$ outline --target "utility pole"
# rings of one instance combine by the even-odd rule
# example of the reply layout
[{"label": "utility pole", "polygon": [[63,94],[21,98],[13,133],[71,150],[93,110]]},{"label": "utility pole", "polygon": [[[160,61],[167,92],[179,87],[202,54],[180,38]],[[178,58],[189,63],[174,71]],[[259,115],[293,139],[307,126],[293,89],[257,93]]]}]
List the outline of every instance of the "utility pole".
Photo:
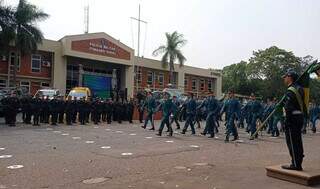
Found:
[{"label": "utility pole", "polygon": [[85,6],[84,9],[84,32],[86,35],[89,31],[89,4]]},{"label": "utility pole", "polygon": [[[129,17],[133,20],[137,21],[138,23],[138,42],[137,46],[138,44],[137,53],[137,63],[136,65],[138,65],[138,58],[140,57],[140,35],[141,31],[140,26],[141,28],[141,22],[145,24],[147,24],[147,22],[143,20],[141,20],[141,7],[139,3],[139,7],[138,18],[133,17]],[[135,61],[133,61],[133,64],[134,76],[136,76],[136,93],[139,89],[138,85],[137,72],[136,74],[138,67],[138,66],[136,68],[135,64]]]}]

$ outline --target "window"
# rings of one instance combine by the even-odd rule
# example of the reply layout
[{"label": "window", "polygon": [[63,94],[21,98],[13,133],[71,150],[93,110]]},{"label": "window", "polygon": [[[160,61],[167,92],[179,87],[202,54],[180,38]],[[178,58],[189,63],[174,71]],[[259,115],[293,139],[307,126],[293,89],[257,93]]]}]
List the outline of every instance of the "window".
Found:
[{"label": "window", "polygon": [[41,88],[49,88],[50,86],[50,84],[46,82],[41,82]]},{"label": "window", "polygon": [[1,78],[0,83],[0,89],[6,88],[6,80],[2,80]]},{"label": "window", "polygon": [[31,64],[31,71],[34,72],[40,72],[41,70],[41,55],[33,54],[32,53]]},{"label": "window", "polygon": [[136,75],[137,73],[136,77],[137,76],[136,80],[137,79],[138,84],[141,84],[142,78],[142,68],[141,67],[137,67]]},{"label": "window", "polygon": [[200,80],[200,84],[199,88],[201,88],[198,90],[203,91],[204,91],[205,84],[205,80],[203,79]]},{"label": "window", "polygon": [[21,81],[20,83],[20,87],[26,89],[27,92],[30,92],[30,82],[28,81]]},{"label": "window", "polygon": [[159,85],[162,86],[164,85],[164,74],[163,73],[159,73]]},{"label": "window", "polygon": [[188,80],[189,78],[185,76],[184,81],[184,89],[187,90],[188,88]]},{"label": "window", "polygon": [[[10,70],[13,71],[14,69],[16,54],[15,52],[11,52],[10,55]],[[18,56],[17,73],[18,72],[20,71],[20,56]]]},{"label": "window", "polygon": [[211,92],[212,92],[212,80],[208,80],[208,91]]},{"label": "window", "polygon": [[192,90],[196,90],[197,86],[197,80],[196,79],[192,79]]},{"label": "window", "polygon": [[154,80],[153,76],[153,72],[149,71],[148,70],[147,77],[147,84],[152,85],[153,83],[153,78]]}]

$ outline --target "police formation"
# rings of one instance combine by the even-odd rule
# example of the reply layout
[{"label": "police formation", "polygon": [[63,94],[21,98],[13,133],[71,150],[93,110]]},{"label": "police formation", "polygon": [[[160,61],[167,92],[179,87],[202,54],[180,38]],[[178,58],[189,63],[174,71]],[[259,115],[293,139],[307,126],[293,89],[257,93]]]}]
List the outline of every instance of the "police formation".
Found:
[{"label": "police formation", "polygon": [[[180,122],[185,121],[180,134],[185,134],[190,126],[192,136],[196,134],[195,124],[198,129],[201,129],[201,120],[205,121],[205,126],[200,132],[201,135],[209,135],[209,138],[214,138],[215,134],[219,132],[220,122],[224,116],[225,124],[225,142],[229,142],[230,135],[232,138],[232,142],[239,139],[238,129],[242,129],[250,135],[250,141],[259,136],[255,134],[260,124],[273,112],[272,116],[268,120],[264,130],[272,137],[279,137],[281,132],[285,132],[285,115],[283,110],[276,107],[278,103],[277,98],[269,98],[264,102],[253,94],[252,94],[247,98],[236,96],[233,91],[229,91],[225,98],[220,100],[216,99],[214,94],[212,93],[201,99],[195,98],[193,94],[189,94],[188,99],[183,101],[179,100],[175,97],[171,98],[168,94],[164,94],[163,99],[157,101],[151,92],[147,92],[147,97],[139,102],[140,122],[142,123],[143,116],[145,110],[145,118],[144,123],[141,127],[146,129],[149,123],[151,126],[149,130],[155,130],[154,119],[156,112],[161,111],[162,113],[162,117],[157,135],[161,136],[165,125],[167,129],[168,136],[172,136],[173,132],[173,122],[176,126],[176,130],[180,130]],[[305,134],[308,127],[311,127],[312,133],[316,133],[316,121],[320,119],[320,108],[319,104],[310,103],[310,115],[304,117],[303,125],[301,129],[301,133]],[[297,108],[292,108],[291,106],[293,112],[302,112]]]},{"label": "police formation", "polygon": [[[248,99],[236,97],[233,91],[229,91],[225,98],[218,100],[212,92],[203,98],[195,98],[193,94],[189,94],[188,99],[184,100],[179,99],[175,96],[171,97],[165,93],[162,99],[156,99],[151,91],[146,94],[138,93],[136,100],[131,99],[127,101],[123,98],[111,98],[104,100],[97,98],[90,100],[83,98],[79,100],[75,100],[70,98],[66,99],[57,95],[51,99],[44,96],[28,96],[18,99],[14,93],[2,99],[1,102],[3,106],[5,121],[9,126],[15,126],[17,114],[21,111],[24,124],[32,124],[39,127],[41,123],[54,125],[63,124],[72,125],[78,123],[84,125],[90,122],[96,124],[104,122],[109,124],[113,121],[120,123],[124,121],[132,122],[135,107],[139,115],[139,120],[145,130],[149,123],[151,126],[150,130],[155,130],[154,117],[157,112],[162,112],[162,116],[157,135],[161,136],[165,125],[169,136],[173,135],[173,127],[175,124],[175,130],[181,130],[181,134],[186,134],[190,126],[192,136],[196,134],[196,128],[201,130],[201,122],[205,121],[204,127],[200,132],[201,135],[209,135],[209,138],[214,138],[215,134],[219,132],[220,123],[224,116],[225,124],[225,141],[228,142],[231,135],[233,141],[239,139],[238,129],[243,129],[251,135],[255,133],[258,125],[274,110],[277,103],[275,98],[269,99],[264,103],[253,94]],[[268,121],[266,129],[267,133],[274,137],[278,137],[284,130],[284,115],[282,110],[277,110]],[[320,105],[312,103],[309,108],[310,110],[309,117],[305,118],[302,129],[302,133],[306,133],[307,127],[311,127],[312,132],[316,132],[316,126],[317,120],[320,120]],[[184,120],[184,125],[180,125]],[[256,139],[259,136],[255,135]]]},{"label": "police formation", "polygon": [[22,112],[22,119],[24,124],[31,124],[34,126],[40,126],[40,124],[50,124],[56,126],[60,124],[73,125],[77,123],[84,125],[91,122],[91,123],[98,124],[102,122],[109,124],[113,121],[120,123],[123,121],[127,121],[132,124],[134,108],[134,103],[132,99],[128,101],[124,100],[123,98],[116,101],[112,99],[103,100],[99,98],[91,99],[93,100],[82,98],[79,100],[75,100],[71,98],[66,99],[60,96],[54,96],[51,100],[45,96],[40,97],[39,95],[34,97],[28,96],[18,98],[15,93],[11,93],[10,95],[2,99],[1,102],[3,109],[6,124],[10,126],[16,126],[16,118],[18,113]]}]

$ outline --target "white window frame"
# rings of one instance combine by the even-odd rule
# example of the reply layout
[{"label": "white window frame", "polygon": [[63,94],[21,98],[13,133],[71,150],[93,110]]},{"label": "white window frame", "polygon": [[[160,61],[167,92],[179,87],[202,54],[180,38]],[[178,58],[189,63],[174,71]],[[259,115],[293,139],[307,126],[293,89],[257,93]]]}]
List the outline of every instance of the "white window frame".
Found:
[{"label": "white window frame", "polygon": [[[42,58],[40,54],[32,54],[31,57],[31,72],[34,73],[40,73],[41,71],[41,62]],[[38,60],[39,62],[39,68],[33,67],[33,62],[34,60]],[[36,58],[34,58],[34,56],[39,56]]]},{"label": "white window frame", "polygon": [[0,89],[6,88],[7,84],[7,80],[4,79],[0,79]]},{"label": "white window frame", "polygon": [[[197,79],[194,79],[193,77],[191,84],[191,86],[193,91],[197,90]],[[195,82],[195,86],[193,85]]]},{"label": "white window frame", "polygon": [[[158,81],[160,86],[164,86],[164,73],[160,72],[159,71],[159,75],[157,76],[159,76]],[[161,78],[163,79],[160,79]]]},{"label": "white window frame", "polygon": [[[21,82],[20,80],[20,85],[21,89],[23,87],[28,87],[28,93],[30,93],[31,87],[31,82],[30,81],[22,80]],[[28,85],[24,84],[22,84],[23,82],[28,83]]]},{"label": "white window frame", "polygon": [[213,91],[213,81],[212,80],[208,80],[208,91],[211,92]]},{"label": "white window frame", "polygon": [[[17,58],[16,53],[17,55],[17,52],[11,51],[10,54],[9,58],[10,70],[12,70],[13,72],[15,63],[15,58]],[[18,59],[18,63],[17,72],[20,72],[21,59],[19,54]],[[12,61],[12,57],[14,57],[14,61],[12,63],[11,59]]]},{"label": "white window frame", "polygon": [[[154,81],[154,72],[150,71],[148,71],[147,74],[147,84],[149,85],[153,85]],[[151,73],[151,77],[152,79],[150,82],[149,77]]]},{"label": "white window frame", "polygon": [[[200,91],[204,91],[205,87],[205,80],[204,79],[200,79],[199,84],[199,89]],[[203,86],[202,87],[202,85],[203,85]]]},{"label": "white window frame", "polygon": [[[40,85],[41,88],[50,88],[50,83],[46,82],[41,82]],[[48,84],[48,86],[44,86],[43,84]]]}]

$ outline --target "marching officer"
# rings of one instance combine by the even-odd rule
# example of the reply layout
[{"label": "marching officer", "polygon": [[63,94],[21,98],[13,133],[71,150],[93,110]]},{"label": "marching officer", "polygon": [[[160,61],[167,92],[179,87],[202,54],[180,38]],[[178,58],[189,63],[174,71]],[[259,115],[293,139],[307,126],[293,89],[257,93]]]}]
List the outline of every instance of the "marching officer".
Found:
[{"label": "marching officer", "polygon": [[196,108],[196,101],[194,100],[194,96],[192,92],[189,96],[189,98],[186,103],[186,121],[183,129],[181,133],[181,134],[185,134],[190,124],[190,126],[192,131],[192,135],[196,134],[195,133],[194,123]]},{"label": "marching officer", "polygon": [[206,125],[204,130],[201,134],[203,135],[210,134],[209,138],[214,138],[215,133],[214,132],[215,128],[217,127],[216,122],[217,112],[219,108],[218,101],[216,100],[214,95],[213,92],[212,92],[210,96],[204,101],[203,101],[201,105],[196,108],[199,109],[205,106],[206,108],[207,114],[206,121]]},{"label": "marching officer", "polygon": [[[251,118],[250,119],[249,127],[251,135],[253,135],[256,131],[256,123],[258,119],[261,116],[263,108],[261,104],[256,99],[255,95],[253,94],[252,93],[250,97],[251,101],[248,104],[248,112]],[[254,136],[257,138],[258,135]],[[249,138],[252,140],[253,140],[253,138]]]},{"label": "marching officer", "polygon": [[285,110],[285,127],[284,125],[286,141],[290,154],[292,160],[290,165],[285,165],[281,167],[284,169],[294,170],[301,171],[302,169],[302,162],[304,157],[304,153],[301,132],[302,126],[303,128],[304,118],[307,114],[307,110],[306,105],[304,102],[304,97],[305,99],[303,88],[295,82],[298,78],[298,74],[296,72],[289,70],[283,77],[285,83],[288,87],[287,92],[286,90],[285,98],[280,107],[283,106]]},{"label": "marching officer", "polygon": [[178,130],[180,129],[180,125],[178,121],[179,112],[180,102],[178,101],[176,96],[173,96],[173,100],[172,101],[174,105],[173,108],[174,108],[173,112],[173,116],[170,122],[171,125],[174,121],[176,124],[176,129]]},{"label": "marching officer", "polygon": [[234,93],[233,91],[229,91],[229,99],[226,101],[222,110],[221,113],[225,112],[226,114],[226,123],[227,129],[226,133],[225,142],[229,142],[229,139],[231,132],[233,136],[234,137],[232,141],[238,140],[238,134],[237,129],[235,125],[235,119],[239,117],[240,111],[241,106],[239,101],[235,98]]},{"label": "marching officer", "polygon": [[146,100],[144,104],[144,108],[148,109],[147,110],[147,115],[144,122],[144,125],[142,126],[141,127],[145,129],[148,123],[148,121],[150,121],[152,126],[153,127],[148,130],[155,130],[153,116],[154,112],[155,114],[156,103],[155,98],[154,100],[153,96],[151,92],[148,92],[148,95]]},{"label": "marching officer", "polygon": [[170,123],[170,116],[173,111],[173,107],[174,105],[172,101],[169,97],[167,93],[166,94],[165,92],[163,101],[157,108],[157,110],[161,108],[162,108],[162,116],[161,123],[159,128],[159,132],[155,135],[161,136],[162,135],[162,131],[164,127],[165,123],[168,128],[169,132],[169,133],[168,137],[173,135],[173,130]]}]

